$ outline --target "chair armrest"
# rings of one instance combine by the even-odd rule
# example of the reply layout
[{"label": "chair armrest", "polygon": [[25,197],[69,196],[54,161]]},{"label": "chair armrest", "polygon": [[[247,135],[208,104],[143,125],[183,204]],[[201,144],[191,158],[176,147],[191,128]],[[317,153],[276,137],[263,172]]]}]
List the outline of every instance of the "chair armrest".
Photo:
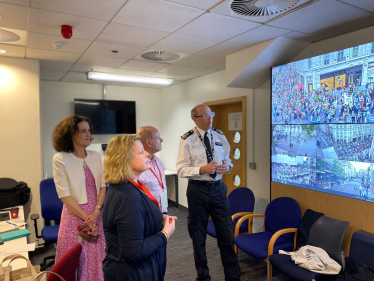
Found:
[{"label": "chair armrest", "polygon": [[237,213],[233,215],[232,216],[232,220],[236,219],[238,217],[246,215],[253,214],[252,212],[240,212],[242,213]]},{"label": "chair armrest", "polygon": [[248,220],[253,220],[254,217],[263,217],[265,220],[266,216],[261,214],[257,214],[251,213],[253,214],[246,215],[240,218],[237,223],[235,228],[235,232],[234,237],[238,236],[239,234],[239,230],[241,225],[245,220],[250,219]]},{"label": "chair armrest", "polygon": [[288,229],[283,229],[278,231],[274,234],[273,235],[269,243],[268,250],[268,256],[272,255],[273,254],[274,246],[275,243],[278,238],[282,235],[288,233],[295,232],[294,245],[294,250],[296,245],[296,240],[297,228],[286,228]]},{"label": "chair armrest", "polygon": [[38,238],[38,239],[42,238],[42,236],[38,234],[37,220],[39,219],[39,214],[32,214],[31,216],[31,220],[35,221],[34,222],[35,234],[36,238]]}]

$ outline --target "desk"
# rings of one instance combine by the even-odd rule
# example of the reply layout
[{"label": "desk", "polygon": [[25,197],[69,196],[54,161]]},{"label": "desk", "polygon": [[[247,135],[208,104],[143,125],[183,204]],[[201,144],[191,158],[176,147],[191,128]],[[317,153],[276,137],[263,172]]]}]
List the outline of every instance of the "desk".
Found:
[{"label": "desk", "polygon": [[[20,238],[4,242],[4,245],[0,245],[0,261],[2,261],[4,257],[6,257],[7,255],[4,256],[3,253],[6,247],[7,248],[16,246],[27,245],[27,237],[22,237]],[[27,267],[27,264],[25,260],[17,259],[19,260],[16,260],[11,263],[12,269],[13,270],[14,270]],[[18,219],[14,220],[18,222],[23,222],[25,221],[24,216],[24,211],[23,206],[17,206],[19,209],[19,214]],[[17,253],[29,259],[29,257],[28,252],[23,252],[21,253]],[[9,261],[7,261],[3,263],[3,267],[7,267],[9,263]]]},{"label": "desk", "polygon": [[174,176],[175,181],[176,197],[176,208],[180,207],[179,206],[179,197],[178,190],[179,192],[178,185],[178,176],[177,172],[169,170],[166,170],[165,168],[165,176]]}]

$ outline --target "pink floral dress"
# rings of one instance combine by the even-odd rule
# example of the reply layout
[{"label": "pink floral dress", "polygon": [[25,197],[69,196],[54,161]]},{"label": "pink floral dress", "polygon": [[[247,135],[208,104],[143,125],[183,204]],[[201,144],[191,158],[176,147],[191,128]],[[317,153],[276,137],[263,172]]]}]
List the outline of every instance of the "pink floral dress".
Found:
[{"label": "pink floral dress", "polygon": [[[98,233],[99,233],[101,237],[94,242],[90,243],[84,240],[81,241],[82,247],[82,251],[77,271],[77,281],[103,281],[102,262],[105,256],[105,241],[102,218],[102,214],[100,214],[97,220]],[[79,242],[77,228],[78,226],[83,224],[83,220],[71,213],[64,204],[62,212],[56,252],[56,257],[55,262],[57,263],[60,258],[75,244]],[[88,214],[93,212],[96,206],[97,198],[97,194],[94,176],[93,175],[87,165],[86,168],[82,167],[85,173],[87,198],[87,203],[79,206]]]}]

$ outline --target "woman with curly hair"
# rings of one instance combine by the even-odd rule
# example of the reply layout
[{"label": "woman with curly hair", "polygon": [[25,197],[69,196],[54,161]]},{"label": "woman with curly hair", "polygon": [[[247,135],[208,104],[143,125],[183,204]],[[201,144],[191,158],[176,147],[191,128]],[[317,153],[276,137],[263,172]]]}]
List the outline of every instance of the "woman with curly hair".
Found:
[{"label": "woman with curly hair", "polygon": [[103,264],[104,277],[106,281],[118,280],[125,281],[160,281],[164,280],[166,264],[166,247],[168,238],[172,235],[175,229],[175,217],[163,215],[158,202],[139,180],[140,174],[150,168],[148,154],[144,149],[138,135],[115,136],[108,144],[104,161],[105,173],[105,179],[109,184],[108,193],[105,199],[105,208],[103,212],[103,219],[106,242],[106,254]]},{"label": "woman with curly hair", "polygon": [[80,240],[78,234],[77,227],[85,223],[89,228],[89,233],[95,236],[99,235],[98,239],[91,243],[82,239],[82,251],[79,264],[77,271],[77,281],[103,281],[102,262],[105,256],[105,243],[101,213],[106,191],[104,179],[101,155],[97,152],[85,149],[92,142],[91,132],[92,126],[88,118],[81,116],[75,115],[64,119],[58,124],[54,130],[52,139],[54,148],[58,153],[53,156],[53,170],[54,180],[58,195],[64,204],[61,219],[56,252],[56,262],[62,257],[67,250]]}]

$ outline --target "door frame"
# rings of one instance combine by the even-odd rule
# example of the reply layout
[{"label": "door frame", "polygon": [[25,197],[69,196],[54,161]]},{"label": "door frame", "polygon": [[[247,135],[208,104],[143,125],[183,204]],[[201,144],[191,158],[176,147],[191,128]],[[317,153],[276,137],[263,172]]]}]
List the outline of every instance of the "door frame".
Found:
[{"label": "door frame", "polygon": [[[242,167],[242,171],[243,179],[241,179],[241,184],[239,187],[247,186],[246,175],[246,166],[247,162],[246,158],[247,154],[246,149],[247,149],[246,134],[246,96],[239,96],[241,97],[237,97],[225,99],[206,102],[202,103],[208,106],[222,106],[234,104],[241,104],[242,110],[242,127],[241,140],[244,144],[245,149],[245,153],[241,153],[241,157],[240,158]],[[232,149],[230,146],[230,160],[232,156],[231,149]],[[219,129],[221,128],[216,128]]]}]

